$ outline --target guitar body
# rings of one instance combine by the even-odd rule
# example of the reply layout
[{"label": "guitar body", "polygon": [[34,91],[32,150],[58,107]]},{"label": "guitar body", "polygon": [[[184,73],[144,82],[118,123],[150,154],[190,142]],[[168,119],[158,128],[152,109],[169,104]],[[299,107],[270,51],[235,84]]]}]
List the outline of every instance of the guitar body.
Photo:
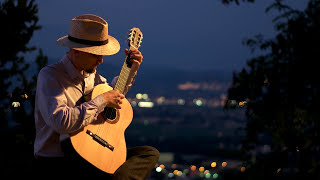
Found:
[{"label": "guitar body", "polygon": [[[130,124],[132,120],[133,116],[133,111],[131,105],[126,98],[122,99],[121,109],[116,109],[116,117],[112,120],[108,119],[104,119],[103,112],[98,115],[98,123],[90,124],[78,133],[71,135],[71,141],[73,146],[77,153],[89,162],[99,169],[107,173],[112,174],[126,161],[126,154],[127,150],[125,138],[124,133],[126,129]],[[92,93],[92,99],[101,94],[108,91],[112,90],[113,88],[105,84],[100,84],[95,87]]]}]

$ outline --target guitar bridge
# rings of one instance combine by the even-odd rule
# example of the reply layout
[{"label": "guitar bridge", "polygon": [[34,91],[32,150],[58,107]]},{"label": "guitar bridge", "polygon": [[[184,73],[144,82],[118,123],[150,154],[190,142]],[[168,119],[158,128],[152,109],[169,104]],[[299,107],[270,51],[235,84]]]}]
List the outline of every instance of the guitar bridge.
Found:
[{"label": "guitar bridge", "polygon": [[105,147],[106,147],[112,151],[114,150],[114,147],[106,141],[96,134],[93,133],[89,130],[88,130],[85,132],[93,138],[93,140],[94,140],[100,144],[101,145]]}]

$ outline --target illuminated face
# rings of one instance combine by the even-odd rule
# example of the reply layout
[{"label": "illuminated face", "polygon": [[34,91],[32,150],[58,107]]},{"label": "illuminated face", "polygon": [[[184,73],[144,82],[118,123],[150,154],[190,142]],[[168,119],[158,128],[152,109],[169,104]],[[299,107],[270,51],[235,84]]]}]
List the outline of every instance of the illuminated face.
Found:
[{"label": "illuminated face", "polygon": [[76,67],[77,65],[78,69],[82,70],[88,73],[92,73],[95,72],[96,69],[99,64],[103,63],[103,56],[101,55],[97,55],[84,52],[78,51],[74,51]]}]

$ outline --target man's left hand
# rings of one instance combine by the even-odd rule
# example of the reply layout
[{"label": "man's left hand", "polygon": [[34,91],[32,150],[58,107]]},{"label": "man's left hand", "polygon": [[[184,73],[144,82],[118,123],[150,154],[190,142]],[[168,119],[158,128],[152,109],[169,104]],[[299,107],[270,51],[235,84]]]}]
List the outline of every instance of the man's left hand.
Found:
[{"label": "man's left hand", "polygon": [[141,53],[138,49],[130,49],[132,50],[125,49],[125,55],[127,56],[129,53],[130,59],[132,63],[131,71],[134,72],[136,72],[139,68],[140,64],[141,65],[143,57]]}]

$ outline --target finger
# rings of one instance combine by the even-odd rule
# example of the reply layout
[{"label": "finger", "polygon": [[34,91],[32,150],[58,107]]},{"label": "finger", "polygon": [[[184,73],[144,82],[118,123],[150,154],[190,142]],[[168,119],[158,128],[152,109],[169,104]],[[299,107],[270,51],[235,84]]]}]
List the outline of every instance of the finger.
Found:
[{"label": "finger", "polygon": [[127,56],[129,52],[129,50],[127,48],[123,51],[125,51],[125,56]]},{"label": "finger", "polygon": [[133,58],[132,63],[136,63],[140,65],[142,62],[142,60],[140,61],[134,59]]}]

